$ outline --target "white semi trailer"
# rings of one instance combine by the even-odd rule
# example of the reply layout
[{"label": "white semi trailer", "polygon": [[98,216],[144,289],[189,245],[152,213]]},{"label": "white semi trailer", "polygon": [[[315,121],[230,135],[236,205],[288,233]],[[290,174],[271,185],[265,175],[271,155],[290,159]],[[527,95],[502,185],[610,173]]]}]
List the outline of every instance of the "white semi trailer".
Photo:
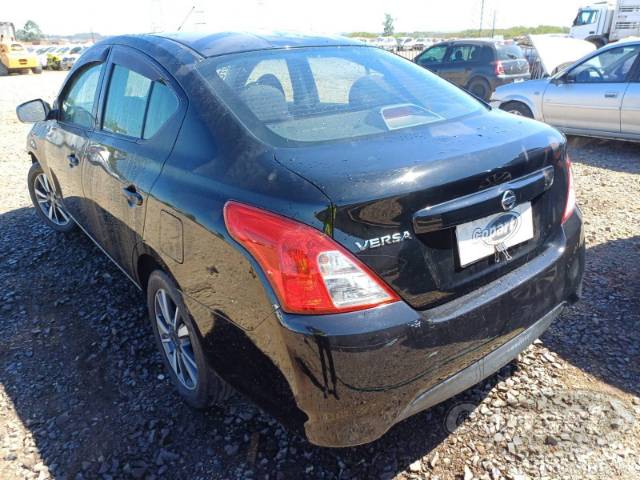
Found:
[{"label": "white semi trailer", "polygon": [[615,2],[605,1],[594,3],[579,9],[570,31],[570,37],[592,41],[598,48],[608,43],[632,36],[640,36],[640,0],[619,0]]}]

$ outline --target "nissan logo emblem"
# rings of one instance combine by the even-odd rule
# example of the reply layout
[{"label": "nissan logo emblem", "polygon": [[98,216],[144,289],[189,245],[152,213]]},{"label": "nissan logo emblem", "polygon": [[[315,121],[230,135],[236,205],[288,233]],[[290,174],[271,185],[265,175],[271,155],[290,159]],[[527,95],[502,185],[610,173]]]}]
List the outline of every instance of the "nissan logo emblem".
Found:
[{"label": "nissan logo emblem", "polygon": [[503,193],[501,200],[501,204],[504,210],[506,211],[510,210],[515,207],[517,200],[515,192],[511,190],[508,190]]}]

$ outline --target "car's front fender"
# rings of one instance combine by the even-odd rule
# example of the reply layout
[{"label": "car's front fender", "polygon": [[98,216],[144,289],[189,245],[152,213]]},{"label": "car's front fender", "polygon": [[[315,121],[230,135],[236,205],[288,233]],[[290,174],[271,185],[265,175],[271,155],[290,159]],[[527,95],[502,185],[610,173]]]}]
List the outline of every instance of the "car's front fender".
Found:
[{"label": "car's front fender", "polygon": [[526,105],[532,111],[533,115],[536,120],[544,121],[542,105],[545,90],[548,84],[548,80],[532,80],[527,82],[509,84],[497,88],[491,98],[491,105],[499,107],[509,102],[520,102]]}]

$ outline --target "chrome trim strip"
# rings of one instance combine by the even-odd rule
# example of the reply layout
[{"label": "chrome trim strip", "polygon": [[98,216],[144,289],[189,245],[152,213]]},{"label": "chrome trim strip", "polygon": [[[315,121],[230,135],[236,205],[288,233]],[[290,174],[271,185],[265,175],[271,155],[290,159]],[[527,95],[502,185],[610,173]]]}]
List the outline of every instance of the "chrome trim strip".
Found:
[{"label": "chrome trim strip", "polygon": [[134,279],[107,253],[104,249],[87,231],[68,211],[67,213],[73,220],[76,224],[85,234],[104,254],[107,258],[111,260],[113,264],[117,266],[121,271],[138,289],[138,290],[142,291],[142,288],[135,279]]}]

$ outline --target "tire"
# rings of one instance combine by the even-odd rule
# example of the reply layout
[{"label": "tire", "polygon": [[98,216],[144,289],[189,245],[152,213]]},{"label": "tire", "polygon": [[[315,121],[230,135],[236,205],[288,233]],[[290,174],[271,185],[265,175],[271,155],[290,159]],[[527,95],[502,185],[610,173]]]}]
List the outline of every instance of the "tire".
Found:
[{"label": "tire", "polygon": [[42,67],[34,67],[32,70],[34,74],[41,74],[43,70]]},{"label": "tire", "polygon": [[31,167],[28,174],[28,187],[30,196],[35,209],[36,213],[45,224],[54,230],[59,232],[66,233],[75,229],[76,225],[74,221],[66,212],[55,189],[55,184],[47,176],[44,172],[39,163],[35,162]]},{"label": "tire", "polygon": [[[147,286],[147,305],[154,336],[164,364],[174,386],[183,399],[193,408],[203,409],[215,404],[222,404],[231,397],[233,390],[216,374],[208,366],[201,343],[201,338],[185,305],[176,284],[167,274],[160,270],[156,270],[151,273]],[[173,326],[170,317],[174,316],[177,308],[178,318]],[[166,300],[166,309],[161,306],[163,296]],[[174,347],[180,343],[179,349]],[[171,354],[172,349],[176,354]]]},{"label": "tire", "polygon": [[513,102],[508,102],[500,106],[500,109],[518,116],[521,116],[534,119],[533,113],[528,106],[521,102],[515,101],[511,101]]},{"label": "tire", "polygon": [[480,99],[485,101],[489,100],[491,93],[491,87],[488,81],[482,78],[473,78],[469,83],[466,89],[472,94]]},{"label": "tire", "polygon": [[9,74],[9,70],[8,69],[5,65],[0,62],[0,77],[5,76],[6,76]]}]

